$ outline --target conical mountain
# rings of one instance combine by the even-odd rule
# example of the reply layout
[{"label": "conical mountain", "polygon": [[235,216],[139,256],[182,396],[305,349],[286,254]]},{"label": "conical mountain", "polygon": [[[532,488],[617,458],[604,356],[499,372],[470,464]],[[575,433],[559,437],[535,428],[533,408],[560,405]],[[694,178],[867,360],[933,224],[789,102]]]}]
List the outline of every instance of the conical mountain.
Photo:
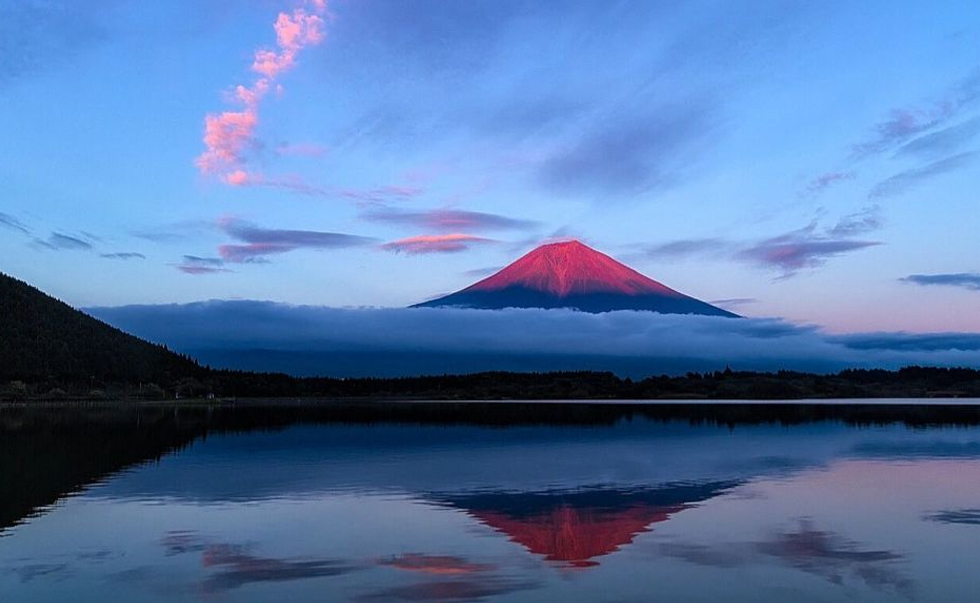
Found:
[{"label": "conical mountain", "polygon": [[486,309],[521,308],[568,308],[594,313],[622,310],[641,310],[675,314],[694,314],[733,317],[737,315],[676,291],[589,247],[577,240],[541,245],[491,276],[453,294],[418,304],[412,307],[456,307]]}]

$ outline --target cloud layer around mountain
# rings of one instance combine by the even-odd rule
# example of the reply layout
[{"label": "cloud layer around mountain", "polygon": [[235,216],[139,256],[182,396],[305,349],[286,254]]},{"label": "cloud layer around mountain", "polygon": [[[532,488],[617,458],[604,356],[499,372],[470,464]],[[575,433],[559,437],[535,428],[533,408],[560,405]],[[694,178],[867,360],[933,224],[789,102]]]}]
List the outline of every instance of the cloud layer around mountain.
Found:
[{"label": "cloud layer around mountain", "polygon": [[895,368],[908,365],[980,366],[980,335],[885,333],[830,335],[813,326],[803,326],[776,319],[740,319],[627,311],[591,314],[568,310],[509,309],[497,310],[370,308],[340,308],[286,305],[272,302],[216,300],[179,305],[143,305],[91,308],[88,312],[113,325],[147,339],[193,355],[215,366],[256,370],[278,370],[300,375],[385,376],[471,372],[485,370],[608,370],[633,377],[722,369],[727,365],[743,370],[773,370],[786,369],[827,372],[853,367]]}]

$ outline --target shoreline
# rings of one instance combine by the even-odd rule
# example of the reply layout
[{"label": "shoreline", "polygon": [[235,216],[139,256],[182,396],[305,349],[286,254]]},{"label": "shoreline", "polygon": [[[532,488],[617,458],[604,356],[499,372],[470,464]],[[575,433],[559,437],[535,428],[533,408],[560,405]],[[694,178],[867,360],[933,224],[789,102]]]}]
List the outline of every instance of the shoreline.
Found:
[{"label": "shoreline", "polygon": [[122,424],[171,419],[200,424],[210,429],[244,429],[288,426],[306,423],[358,424],[407,423],[439,425],[464,424],[502,427],[528,425],[611,425],[621,421],[646,420],[660,422],[712,423],[721,425],[788,424],[838,422],[855,425],[880,425],[901,423],[911,426],[946,425],[980,425],[980,399],[914,399],[910,398],[778,400],[435,400],[380,397],[376,398],[252,398],[229,401],[194,399],[159,401],[50,401],[0,403],[0,432],[41,424]]}]

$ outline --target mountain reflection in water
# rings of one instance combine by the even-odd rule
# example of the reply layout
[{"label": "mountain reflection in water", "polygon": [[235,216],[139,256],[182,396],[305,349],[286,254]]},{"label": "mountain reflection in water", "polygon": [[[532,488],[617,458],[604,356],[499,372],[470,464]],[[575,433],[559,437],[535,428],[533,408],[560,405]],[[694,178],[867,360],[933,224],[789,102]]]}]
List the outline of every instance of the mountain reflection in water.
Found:
[{"label": "mountain reflection in water", "polygon": [[980,598],[974,570],[980,525],[980,429],[965,410],[860,408],[540,405],[444,404],[251,407],[140,406],[3,409],[0,425],[0,600],[24,602],[123,600],[141,602],[218,600],[515,602],[691,600],[760,601],[954,601]]},{"label": "mountain reflection in water", "polygon": [[735,483],[713,483],[702,485],[679,484],[639,490],[595,489],[568,492],[558,491],[506,493],[483,493],[444,497],[440,499],[448,505],[462,510],[478,521],[502,533],[531,552],[553,562],[563,562],[573,567],[583,568],[598,565],[597,558],[614,552],[631,543],[638,534],[649,531],[652,525],[669,520],[673,515],[698,503],[718,495],[733,487]]}]

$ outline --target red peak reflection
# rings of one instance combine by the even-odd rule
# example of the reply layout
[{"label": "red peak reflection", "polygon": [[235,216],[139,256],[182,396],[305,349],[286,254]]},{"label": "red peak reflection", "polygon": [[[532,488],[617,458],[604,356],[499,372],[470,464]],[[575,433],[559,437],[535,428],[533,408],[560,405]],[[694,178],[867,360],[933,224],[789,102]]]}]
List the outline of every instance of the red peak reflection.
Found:
[{"label": "red peak reflection", "polygon": [[632,543],[637,535],[651,530],[652,525],[669,520],[675,514],[720,494],[735,486],[736,482],[714,482],[701,484],[685,483],[667,484],[652,488],[591,488],[567,491],[510,492],[484,492],[443,497],[444,502],[462,510],[475,519],[507,536],[512,541],[549,561],[572,567],[587,567],[598,565],[597,558],[610,554]]},{"label": "red peak reflection", "polygon": [[597,509],[579,508],[563,505],[548,513],[525,518],[514,518],[504,514],[484,511],[469,513],[483,523],[507,535],[511,541],[518,543],[534,554],[543,556],[547,561],[565,563],[573,567],[591,567],[599,564],[594,559],[614,552],[631,543],[638,534],[650,531],[650,525],[668,520],[673,514],[688,507],[684,505],[665,507],[635,507],[613,512]]}]

